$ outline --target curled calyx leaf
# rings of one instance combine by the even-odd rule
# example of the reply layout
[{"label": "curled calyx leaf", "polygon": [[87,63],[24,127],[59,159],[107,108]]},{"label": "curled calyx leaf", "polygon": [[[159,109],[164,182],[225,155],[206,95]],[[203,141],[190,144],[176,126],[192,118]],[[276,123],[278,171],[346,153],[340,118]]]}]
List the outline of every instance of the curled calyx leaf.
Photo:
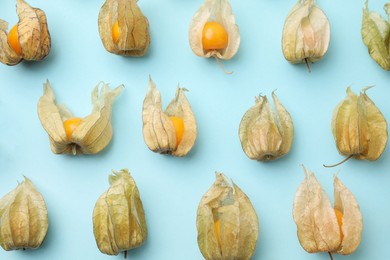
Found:
[{"label": "curled calyx leaf", "polygon": [[106,50],[112,53],[124,56],[144,56],[149,48],[150,42],[149,23],[147,18],[143,14],[137,3],[139,0],[106,0],[99,13],[98,23],[99,29],[100,37]]},{"label": "curled calyx leaf", "polygon": [[230,184],[229,180],[221,173],[216,173],[216,180],[200,201],[197,212],[197,216],[198,244],[202,254],[206,260],[213,260],[234,259],[243,260],[250,259],[254,253],[259,231],[259,225],[257,215],[249,199],[243,191],[234,183]]},{"label": "curled calyx leaf", "polygon": [[334,177],[334,207],[332,207],[331,202],[312,171],[307,172],[304,167],[305,178],[296,192],[293,207],[293,215],[298,231],[298,238],[303,249],[310,253],[325,252],[347,255],[353,253],[360,244],[363,225],[362,217],[359,206],[354,196],[345,185],[341,182],[337,176]]},{"label": "curled calyx leaf", "polygon": [[164,112],[162,111],[161,96],[154,82],[150,77],[148,90],[144,100],[142,116],[143,122],[143,131],[144,141],[150,150],[163,154],[171,154],[180,157],[185,156],[192,148],[195,142],[197,134],[197,129],[196,120],[191,107],[185,95],[186,89],[178,87],[176,93],[175,97],[169,104]]},{"label": "curled calyx leaf", "polygon": [[51,46],[51,40],[49,32],[45,13],[40,9],[31,7],[23,0],[17,0],[16,9],[19,20],[17,24],[8,32],[8,24],[6,21],[0,20],[0,62],[7,65],[15,65],[23,60],[34,61],[38,61],[44,59],[49,54]]},{"label": "curled calyx leaf", "polygon": [[[383,19],[378,13],[374,12],[370,12],[368,8],[368,0],[367,0],[363,12],[362,24],[362,28],[361,32],[363,41],[367,47],[370,55],[382,68],[386,70],[390,70],[390,57],[389,48],[390,26],[389,20]],[[386,3],[384,8],[388,17],[390,13],[390,3]]]},{"label": "curled calyx leaf", "polygon": [[212,56],[218,59],[230,60],[237,52],[240,44],[240,36],[238,27],[235,22],[235,20],[230,3],[226,0],[206,0],[195,14],[190,24],[189,33],[189,38],[190,46],[194,53],[199,56],[208,58]]},{"label": "curled calyx leaf", "polygon": [[330,40],[330,26],[327,17],[323,11],[316,5],[315,0],[299,0],[288,15],[285,22],[283,30],[282,45],[283,53],[287,61],[294,64],[297,63],[301,63],[305,62],[310,72],[310,64],[319,60],[325,55],[328,49]]},{"label": "curled calyx leaf", "polygon": [[358,97],[348,86],[346,98],[338,104],[333,113],[332,124],[332,131],[338,151],[342,154],[349,157],[355,157],[356,159],[377,160],[383,152],[386,146],[388,138],[387,123],[383,115],[366,93],[367,88],[363,89]]},{"label": "curled calyx leaf", "polygon": [[138,189],[134,180],[127,169],[123,169],[118,172],[113,171],[113,174],[109,176],[110,188],[100,196],[95,205],[93,213],[93,228],[97,246],[102,253],[110,255],[117,255],[122,251],[126,251],[140,246],[147,240],[147,229],[144,210]]},{"label": "curled calyx leaf", "polygon": [[44,85],[44,94],[40,99],[38,105],[38,112],[39,118],[43,127],[49,135],[51,150],[56,154],[95,154],[101,151],[110,143],[112,136],[111,114],[112,110],[112,105],[115,99],[123,89],[123,84],[112,90],[108,85],[103,83],[99,93],[100,82],[93,90],[91,97],[93,106],[92,111],[89,115],[83,118],[75,117],[69,109],[64,105],[58,105],[55,99],[55,95],[48,80]]},{"label": "curled calyx leaf", "polygon": [[256,104],[249,109],[244,115],[241,121],[239,129],[239,135],[242,147],[243,150],[250,159],[261,161],[275,160],[288,153],[290,150],[292,144],[294,133],[294,126],[290,115],[283,105],[280,102],[275,93],[272,93],[272,97],[274,101],[275,109],[275,113],[273,110],[266,96],[262,96],[256,97]]},{"label": "curled calyx leaf", "polygon": [[45,202],[41,194],[36,189],[31,181],[27,177],[13,190],[0,199],[0,245],[5,251],[20,249],[35,249],[40,247],[46,236],[48,228],[48,214]]}]

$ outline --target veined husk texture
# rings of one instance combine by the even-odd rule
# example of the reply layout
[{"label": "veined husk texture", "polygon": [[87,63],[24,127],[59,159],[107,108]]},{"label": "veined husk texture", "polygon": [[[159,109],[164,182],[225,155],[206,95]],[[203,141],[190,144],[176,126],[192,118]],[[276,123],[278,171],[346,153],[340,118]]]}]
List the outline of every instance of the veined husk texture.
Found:
[{"label": "veined husk texture", "polygon": [[290,150],[292,144],[294,133],[294,126],[290,115],[283,105],[280,102],[275,93],[272,93],[272,97],[275,105],[275,112],[272,108],[266,96],[262,96],[256,97],[256,104],[249,109],[244,115],[241,121],[239,129],[239,135],[242,147],[243,150],[250,159],[261,161],[275,160],[288,153]]},{"label": "veined husk texture", "polygon": [[0,20],[0,62],[1,62],[7,65],[17,65],[21,60],[38,61],[44,59],[49,54],[51,46],[51,40],[47,23],[46,14],[40,9],[31,7],[23,0],[16,0],[16,6],[17,14],[19,18],[18,25],[19,42],[22,50],[22,55],[20,55],[14,50],[10,46],[8,42],[8,24],[6,21]]},{"label": "veined husk texture", "polygon": [[45,202],[41,194],[36,189],[31,181],[27,177],[13,190],[0,199],[0,244],[4,250],[29,249],[35,249],[40,247],[47,233],[48,227],[48,214]]},{"label": "veined husk texture", "polygon": [[[149,86],[143,105],[142,120],[143,118],[143,136],[146,144],[150,150],[163,154],[171,154],[180,157],[185,156],[192,148],[195,142],[197,134],[197,127],[196,120],[191,107],[185,95],[186,89],[178,87],[174,99],[169,104],[164,112],[162,110],[161,95],[152,79],[149,79]],[[177,146],[176,138],[176,134],[174,126],[169,117],[180,117],[184,122],[184,133],[181,141]]]},{"label": "veined husk texture", "polygon": [[[149,47],[150,43],[149,23],[147,18],[143,14],[137,3],[139,0],[106,0],[99,13],[98,22],[100,37],[106,50],[112,53],[124,56],[141,56],[145,55]],[[121,33],[118,42],[115,43],[112,36],[112,28],[117,20]]]},{"label": "veined husk texture", "polygon": [[139,192],[135,182],[126,168],[118,172],[113,172],[109,177],[110,188],[100,196],[95,205],[93,213],[93,228],[97,246],[102,253],[110,255],[117,255],[122,251],[126,251],[141,245],[147,240],[147,229],[144,211]]},{"label": "veined husk texture", "polygon": [[[363,225],[362,217],[359,206],[354,196],[336,175],[334,178],[334,209],[329,199],[312,171],[307,172],[305,168],[305,178],[296,192],[293,207],[293,215],[298,231],[298,238],[303,249],[310,253],[323,252],[328,252],[346,255],[353,253],[360,244]],[[337,220],[335,209],[342,213],[342,227],[343,239],[341,239],[340,227]]]},{"label": "veined husk texture", "polygon": [[[101,151],[110,143],[112,136],[111,114],[112,110],[112,105],[115,99],[120,93],[124,87],[121,85],[111,90],[108,84],[100,83],[93,89],[91,97],[93,106],[91,114],[81,119],[80,124],[75,128],[69,140],[66,134],[64,126],[64,121],[74,117],[71,111],[64,105],[58,105],[55,99],[55,95],[48,80],[44,85],[44,94],[40,99],[38,105],[38,115],[43,127],[49,135],[51,150],[56,154],[95,154]],[[104,84],[101,88],[99,94],[99,85]]]},{"label": "veined husk texture", "polygon": [[[206,0],[195,14],[190,24],[189,33],[189,38],[190,46],[194,53],[198,56],[209,58],[209,57],[214,56],[221,59],[229,60],[237,53],[240,43],[240,38],[239,29],[235,22],[235,20],[230,3],[226,0]],[[205,24],[210,21],[215,21],[223,25],[228,35],[228,44],[226,48],[222,50],[213,50],[207,51],[203,49],[202,42],[202,32]]]},{"label": "veined husk texture", "polygon": [[[259,232],[259,227],[258,218],[254,208],[246,194],[236,185],[232,183],[221,173],[216,173],[216,180],[200,201],[197,212],[197,216],[198,244],[202,254],[206,260],[245,260],[250,259],[254,253]],[[216,220],[220,222],[220,247],[218,240],[215,225]]]},{"label": "veined husk texture", "polygon": [[337,105],[334,111],[332,121],[332,131],[338,151],[342,154],[348,156],[353,156],[358,159],[377,160],[383,152],[386,146],[388,138],[387,123],[383,115],[366,93],[367,88],[363,89],[358,96],[351,91],[350,87],[347,87],[347,97]]},{"label": "veined husk texture", "polygon": [[[390,70],[389,40],[390,34],[390,26],[389,21],[382,18],[378,13],[374,12],[370,12],[368,8],[368,1],[366,1],[365,7],[363,11],[362,28],[361,32],[363,41],[367,47],[370,55],[382,68],[386,70]],[[390,3],[386,3],[384,7],[385,12],[389,16],[390,14]]]},{"label": "veined husk texture", "polygon": [[321,59],[326,53],[328,49],[330,40],[330,26],[327,17],[323,11],[316,5],[315,0],[299,0],[288,15],[285,22],[283,30],[282,43],[283,54],[288,61],[293,64],[305,62],[308,64],[311,62],[315,62]]}]

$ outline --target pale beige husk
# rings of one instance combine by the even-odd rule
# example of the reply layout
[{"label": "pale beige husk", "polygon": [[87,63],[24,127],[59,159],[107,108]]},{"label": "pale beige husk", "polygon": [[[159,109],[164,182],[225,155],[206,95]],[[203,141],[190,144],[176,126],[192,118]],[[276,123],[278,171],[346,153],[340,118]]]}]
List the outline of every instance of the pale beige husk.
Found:
[{"label": "pale beige husk", "polygon": [[[91,97],[93,106],[91,114],[81,119],[80,123],[73,132],[69,140],[66,134],[64,126],[64,120],[75,117],[66,106],[56,104],[55,95],[48,80],[44,85],[44,94],[40,99],[38,105],[38,112],[39,118],[43,127],[49,135],[51,150],[56,154],[95,154],[101,151],[110,143],[112,136],[112,128],[111,119],[112,105],[115,99],[123,89],[123,84],[111,90],[108,84],[99,83],[93,90]],[[99,94],[99,88],[101,84],[102,86]]]},{"label": "pale beige husk", "polygon": [[[296,192],[293,207],[293,215],[298,231],[298,238],[303,249],[310,253],[325,252],[344,254],[344,255],[353,253],[357,248],[360,243],[363,225],[360,209],[353,194],[348,189],[335,175],[334,180],[334,188],[335,206],[333,208],[328,197],[317,180],[313,172],[307,172],[304,167],[305,178]],[[339,210],[343,214],[342,221],[342,231],[344,236],[341,241],[340,228],[337,219],[335,209]]]},{"label": "pale beige husk", "polygon": [[[194,53],[198,56],[209,58],[209,57],[214,56],[221,59],[229,60],[237,53],[240,43],[240,36],[239,29],[235,21],[235,20],[230,3],[226,0],[205,0],[205,1],[193,17],[189,29],[189,38],[190,46]],[[202,44],[202,34],[204,26],[208,21],[215,21],[223,25],[228,35],[228,44],[226,48],[222,50],[204,50]]]},{"label": "pale beige husk", "polygon": [[[100,37],[106,50],[112,53],[124,56],[144,56],[148,50],[150,43],[149,23],[147,18],[143,14],[137,3],[139,0],[106,0],[99,13],[98,22]],[[118,41],[116,44],[112,37],[112,29],[115,22],[117,20],[121,33]]]},{"label": "pale beige husk", "polygon": [[[368,1],[366,1],[365,7],[363,11],[362,26],[361,32],[363,41],[367,47],[370,55],[382,68],[386,70],[390,70],[389,40],[390,34],[390,26],[389,21],[382,18],[378,13],[374,12],[370,12],[368,8]],[[390,13],[390,3],[386,3],[384,8],[388,17]]]},{"label": "pale beige husk", "polygon": [[239,135],[242,147],[243,150],[250,159],[261,161],[275,160],[286,154],[290,151],[294,134],[294,128],[291,116],[280,102],[275,93],[272,93],[272,97],[275,105],[275,113],[273,110],[266,96],[262,96],[256,97],[256,104],[249,109],[244,115],[241,121],[239,129]]},{"label": "pale beige husk", "polygon": [[318,61],[325,55],[328,49],[330,40],[330,26],[327,17],[323,11],[316,5],[315,0],[299,0],[288,15],[284,25],[282,39],[282,49],[286,60],[293,64],[306,62],[308,64]]},{"label": "pale beige husk", "polygon": [[387,123],[383,115],[366,93],[367,88],[363,89],[358,97],[351,90],[349,86],[347,89],[347,96],[335,109],[333,113],[332,124],[332,131],[338,151],[343,155],[356,157],[356,159],[377,160],[381,155],[385,149],[388,138]]},{"label": "pale beige husk", "polygon": [[[211,187],[202,198],[198,206],[197,215],[198,244],[202,254],[206,260],[229,260],[233,259],[240,260],[247,260],[251,258],[254,253],[259,232],[259,227],[258,218],[255,210],[249,199],[243,191],[238,186],[233,183],[231,184],[222,173],[216,173],[216,180]],[[215,223],[218,219],[220,222],[220,235],[221,247],[219,247],[216,232]]]},{"label": "pale beige husk", "polygon": [[45,202],[41,194],[36,189],[31,181],[25,177],[23,181],[13,190],[0,199],[0,244],[5,251],[20,249],[35,249],[40,247],[46,236],[48,228],[48,214]]},{"label": "pale beige husk", "polygon": [[49,54],[51,46],[51,40],[49,32],[45,13],[40,9],[31,7],[23,0],[17,0],[16,8],[19,19],[18,24],[18,29],[19,41],[23,55],[20,55],[11,48],[8,43],[8,23],[0,19],[0,62],[1,62],[7,65],[17,65],[21,60],[38,61],[44,59]]},{"label": "pale beige husk", "polygon": [[126,251],[142,245],[147,240],[147,228],[144,210],[138,189],[134,180],[127,169],[123,169],[118,172],[113,171],[113,174],[109,176],[110,188],[100,196],[95,205],[93,213],[93,230],[97,245],[100,251],[105,254],[112,255],[117,255],[122,251]]},{"label": "pale beige husk", "polygon": [[[197,127],[196,120],[191,107],[185,95],[186,89],[178,87],[176,93],[175,97],[169,104],[164,112],[162,110],[161,95],[150,77],[148,90],[144,100],[142,116],[143,122],[143,136],[146,144],[150,150],[163,154],[169,154],[180,157],[185,156],[192,148],[195,143],[197,132]],[[176,141],[176,134],[174,126],[169,117],[178,117],[184,120],[184,133],[181,141],[177,146]]]}]

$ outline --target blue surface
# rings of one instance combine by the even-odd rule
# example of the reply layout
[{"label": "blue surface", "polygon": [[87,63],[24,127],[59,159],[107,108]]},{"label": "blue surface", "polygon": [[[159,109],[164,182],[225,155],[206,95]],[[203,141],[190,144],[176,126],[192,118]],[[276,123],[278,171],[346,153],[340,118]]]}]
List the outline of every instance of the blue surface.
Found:
[{"label": "blue surface", "polygon": [[[224,75],[215,60],[199,58],[192,53],[188,41],[188,24],[203,1],[159,0],[140,0],[139,5],[150,21],[151,48],[144,58],[124,58],[106,52],[99,38],[97,23],[97,16],[103,1],[47,1],[29,0],[30,4],[46,11],[52,41],[52,51],[45,61],[37,63],[22,63],[14,67],[0,66],[0,197],[14,188],[24,174],[31,179],[45,198],[49,212],[49,231],[43,246],[39,250],[6,252],[0,249],[0,259],[114,259],[100,253],[95,243],[92,228],[92,210],[97,199],[108,187],[108,175],[112,169],[128,168],[137,182],[146,213],[149,235],[147,242],[141,247],[128,253],[128,259],[203,259],[197,245],[196,212],[199,201],[214,181],[214,171],[222,171],[232,178],[250,198],[258,214],[260,225],[260,233],[254,259],[278,260],[283,259],[329,259],[327,254],[308,255],[299,245],[292,215],[292,204],[295,192],[304,177],[300,163],[313,170],[333,201],[333,174],[339,170],[339,177],[355,195],[361,207],[364,221],[362,243],[353,255],[346,257],[336,255],[334,259],[388,259],[390,238],[390,188],[390,153],[388,148],[379,160],[374,163],[352,160],[335,169],[324,169],[322,163],[335,163],[344,158],[337,152],[330,129],[332,112],[337,103],[343,99],[348,85],[356,92],[366,85],[377,85],[367,93],[387,118],[390,119],[390,74],[379,67],[369,56],[360,35],[363,0],[318,1],[331,22],[331,46],[325,58],[312,66],[312,72],[308,73],[304,65],[291,65],[284,59],[281,49],[281,35],[285,17],[296,1],[246,1],[230,0],[242,35],[240,50],[233,60],[224,63],[227,70],[235,70],[232,76]],[[108,82],[114,87],[123,83],[126,88],[115,104],[113,111],[114,138],[108,148],[100,155],[76,157],[52,154],[47,134],[42,128],[37,115],[36,106],[46,79],[50,80],[59,102],[67,104],[76,115],[85,116],[90,112],[90,91],[100,81]],[[186,158],[176,158],[155,154],[147,148],[143,141],[141,112],[149,75],[153,78],[162,94],[164,106],[172,99],[178,82],[191,91],[187,95],[197,119],[198,135],[195,147]],[[247,109],[254,104],[254,97],[260,93],[268,95],[276,89],[279,98],[292,115],[295,128],[295,137],[291,153],[283,159],[265,164],[249,160],[242,151],[238,135],[239,122]],[[17,20],[13,1],[0,1],[0,17],[14,24]],[[369,9],[381,11],[385,1],[371,1]]]}]

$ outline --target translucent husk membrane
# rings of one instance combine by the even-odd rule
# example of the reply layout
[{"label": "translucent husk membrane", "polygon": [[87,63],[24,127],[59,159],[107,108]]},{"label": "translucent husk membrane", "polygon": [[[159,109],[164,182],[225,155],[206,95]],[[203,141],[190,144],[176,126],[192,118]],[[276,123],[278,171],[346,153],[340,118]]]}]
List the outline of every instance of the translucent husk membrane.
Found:
[{"label": "translucent husk membrane", "polygon": [[113,171],[113,174],[109,176],[110,188],[100,196],[95,205],[93,213],[93,226],[94,234],[98,248],[102,253],[110,255],[118,255],[120,252],[129,250],[140,246],[147,240],[147,229],[145,215],[142,203],[138,189],[134,180],[127,169],[123,169],[118,172]]},{"label": "translucent husk membrane", "polygon": [[8,44],[8,24],[6,21],[0,20],[0,62],[1,62],[7,65],[15,65],[23,60],[34,61],[39,61],[45,58],[49,54],[51,46],[51,40],[49,32],[45,13],[40,9],[31,7],[23,0],[16,0],[16,9],[19,19],[18,24],[18,39],[21,49],[21,56]]},{"label": "translucent husk membrane", "polygon": [[262,96],[256,97],[256,104],[249,109],[244,115],[241,121],[239,129],[239,135],[242,147],[243,150],[250,159],[261,161],[275,160],[288,153],[290,150],[292,144],[294,133],[294,126],[290,115],[288,112],[280,102],[275,93],[272,93],[272,97],[275,105],[275,112],[272,108],[266,96]]},{"label": "translucent husk membrane", "polygon": [[[197,132],[196,120],[191,107],[185,95],[186,89],[178,87],[174,98],[163,113],[162,109],[161,96],[152,79],[150,77],[148,90],[143,105],[142,119],[143,121],[143,134],[144,140],[149,149],[155,152],[163,154],[169,154],[180,157],[185,156],[192,148],[195,143]],[[176,117],[181,118],[184,122],[184,132],[180,143],[177,146],[175,127],[169,117]]]},{"label": "translucent husk membrane", "polygon": [[330,40],[330,26],[327,17],[323,11],[316,5],[315,0],[299,0],[288,15],[284,24],[282,42],[282,48],[285,58],[292,64],[305,62],[310,70],[310,64],[319,60],[325,55],[328,49]]},{"label": "translucent husk membrane", "polygon": [[[99,13],[98,23],[99,29],[100,37],[106,50],[112,53],[124,56],[144,56],[149,48],[150,42],[149,26],[148,19],[143,14],[137,3],[139,0],[106,0]],[[112,31],[113,27],[116,22],[118,23],[120,34],[118,42],[114,42]]]},{"label": "translucent husk membrane", "polygon": [[0,199],[0,245],[7,251],[21,249],[35,249],[41,246],[46,236],[48,228],[48,214],[45,202],[41,194],[36,189],[31,181],[27,177],[13,190]]},{"label": "translucent husk membrane", "polygon": [[[100,83],[93,89],[91,97],[93,106],[92,111],[88,116],[81,118],[81,122],[74,130],[70,138],[67,137],[64,126],[66,120],[74,117],[70,110],[64,105],[60,105],[56,103],[55,95],[48,80],[44,85],[44,94],[40,99],[38,105],[38,115],[43,127],[49,136],[51,149],[56,154],[95,154],[101,151],[110,143],[112,136],[112,128],[111,119],[112,105],[115,99],[123,89],[123,84],[112,90],[111,90],[108,84]],[[99,93],[99,86],[102,85]]]},{"label": "translucent husk membrane", "polygon": [[[243,260],[250,259],[254,253],[259,231],[259,225],[257,215],[249,199],[243,191],[234,183],[230,183],[226,177],[221,173],[216,173],[216,181],[202,198],[198,206],[197,215],[198,244],[202,254],[206,260],[228,260],[232,259]],[[217,220],[219,224],[219,239],[216,229],[216,224]]]},{"label": "translucent husk membrane", "polygon": [[[341,182],[337,176],[334,176],[334,206],[333,208],[328,197],[312,171],[307,172],[304,167],[305,178],[296,192],[293,207],[293,215],[298,231],[298,238],[303,249],[310,253],[325,252],[347,255],[353,253],[360,244],[363,225],[362,217],[359,206],[354,196],[345,185]],[[342,223],[341,230],[344,236],[341,236],[340,227],[336,215],[335,209],[342,213]]]}]

